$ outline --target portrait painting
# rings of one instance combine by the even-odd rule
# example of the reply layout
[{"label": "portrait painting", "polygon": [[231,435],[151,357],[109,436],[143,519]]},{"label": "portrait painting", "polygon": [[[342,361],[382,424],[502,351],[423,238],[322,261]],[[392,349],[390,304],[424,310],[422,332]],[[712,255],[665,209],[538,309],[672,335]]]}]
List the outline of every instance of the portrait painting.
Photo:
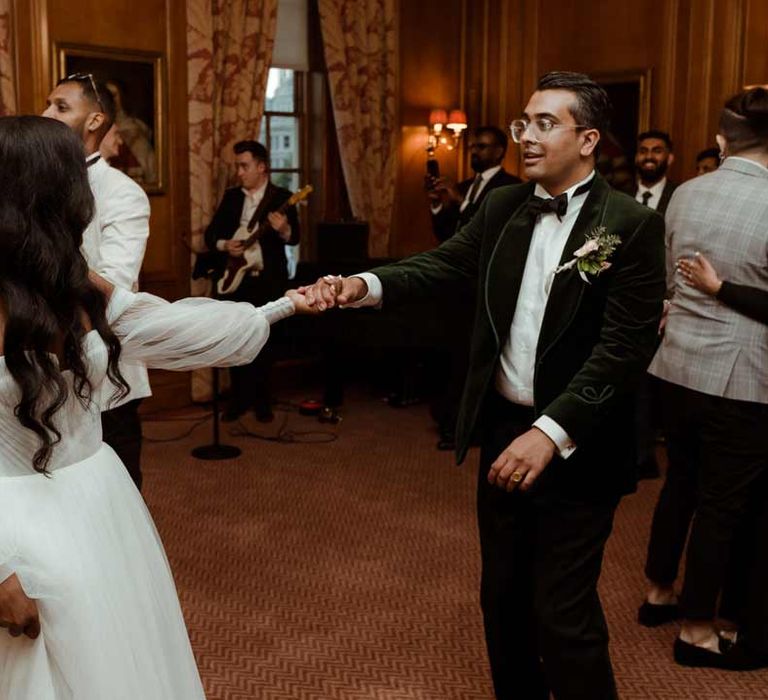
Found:
[{"label": "portrait painting", "polygon": [[149,192],[161,192],[164,185],[163,72],[162,55],[153,53],[84,46],[58,45],[57,80],[72,74],[91,74],[95,80],[103,81],[114,98],[116,111],[114,128],[105,138],[103,153],[111,165],[127,174]]},{"label": "portrait painting", "polygon": [[649,128],[650,110],[650,71],[641,71],[598,75],[592,76],[606,91],[613,107],[610,131],[602,141],[598,169],[615,188],[633,195],[635,184],[634,161],[637,135]]}]

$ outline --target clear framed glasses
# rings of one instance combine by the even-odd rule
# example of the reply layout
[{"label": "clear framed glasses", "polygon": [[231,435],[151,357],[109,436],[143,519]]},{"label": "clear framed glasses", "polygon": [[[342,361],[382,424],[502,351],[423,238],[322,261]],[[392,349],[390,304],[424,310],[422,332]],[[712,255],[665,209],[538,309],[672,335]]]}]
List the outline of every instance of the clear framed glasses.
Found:
[{"label": "clear framed glasses", "polygon": [[577,125],[561,124],[545,117],[532,120],[519,119],[512,121],[509,127],[512,138],[515,143],[521,143],[524,135],[528,130],[532,139],[537,142],[543,142],[548,139],[555,129],[562,128],[584,129],[591,128],[585,125]]},{"label": "clear framed glasses", "polygon": [[74,73],[67,76],[66,81],[89,81],[92,90],[96,100],[102,110],[104,110],[104,106],[102,102],[92,73]]}]

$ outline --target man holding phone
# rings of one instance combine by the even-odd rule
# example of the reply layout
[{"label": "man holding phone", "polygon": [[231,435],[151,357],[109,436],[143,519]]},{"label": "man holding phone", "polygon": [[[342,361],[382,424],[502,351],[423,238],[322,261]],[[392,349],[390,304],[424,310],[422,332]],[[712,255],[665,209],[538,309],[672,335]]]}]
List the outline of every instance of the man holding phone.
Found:
[{"label": "man holding phone", "polygon": [[493,126],[483,126],[474,130],[469,139],[470,165],[476,175],[457,184],[448,178],[440,177],[437,160],[428,160],[428,172],[425,182],[431,207],[433,230],[437,239],[442,243],[453,235],[458,229],[469,221],[477,210],[485,195],[494,188],[520,183],[520,179],[506,172],[502,166],[507,147],[508,140],[504,131]]},{"label": "man holding phone", "polygon": [[[502,164],[507,149],[508,139],[505,132],[493,126],[483,126],[474,130],[469,138],[470,165],[476,175],[457,184],[451,180],[439,176],[438,160],[428,160],[425,182],[431,205],[433,232],[441,244],[450,238],[472,218],[486,195],[494,188],[521,183],[520,179],[505,171]],[[432,406],[432,414],[436,421],[439,435],[436,449],[446,451],[455,450],[455,427],[468,361],[470,332],[475,302],[471,295],[456,304],[453,311],[454,329],[466,328],[467,333],[455,333],[448,345],[435,353],[433,360],[446,378]]]}]

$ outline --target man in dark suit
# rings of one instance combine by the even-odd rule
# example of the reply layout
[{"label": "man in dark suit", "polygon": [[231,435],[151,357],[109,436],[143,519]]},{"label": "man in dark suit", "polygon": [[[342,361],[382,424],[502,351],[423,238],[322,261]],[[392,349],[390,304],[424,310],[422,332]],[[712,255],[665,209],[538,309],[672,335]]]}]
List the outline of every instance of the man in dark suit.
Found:
[{"label": "man in dark suit", "polygon": [[[300,234],[298,217],[295,207],[288,207],[284,213],[278,211],[293,193],[271,183],[269,176],[269,158],[266,148],[259,142],[248,140],[234,144],[236,170],[240,186],[227,189],[219,206],[205,233],[205,240],[209,250],[220,252],[219,268],[223,270],[228,256],[243,257],[244,251],[243,241],[232,238],[241,226],[252,228],[256,223],[262,233],[255,245],[260,246],[262,262],[261,269],[257,266],[247,273],[237,289],[220,297],[236,301],[247,301],[257,306],[280,297],[288,286],[288,276],[285,246],[298,244]],[[273,360],[271,350],[267,346],[252,363],[243,367],[230,367],[231,399],[222,420],[235,420],[252,406],[258,420],[265,422],[273,420],[268,383],[268,376]]]},{"label": "man in dark suit", "polygon": [[[457,184],[447,178],[425,178],[431,208],[433,232],[440,242],[444,242],[472,218],[489,192],[498,187],[521,183],[520,179],[507,172],[502,165],[507,150],[508,138],[502,130],[493,126],[481,126],[473,131],[469,139],[470,166],[476,175]],[[454,319],[456,326],[462,325],[467,329],[466,333],[456,332],[451,342],[436,350],[433,360],[445,377],[432,408],[439,432],[438,449],[451,451],[455,450],[455,429],[462,388],[466,374],[469,351],[469,338],[474,300],[468,295],[463,303],[456,308]]]},{"label": "man in dark suit", "polygon": [[490,126],[476,128],[469,139],[470,165],[476,176],[456,184],[448,178],[433,178],[427,176],[426,182],[431,208],[433,232],[439,241],[443,242],[452,236],[458,229],[469,221],[479,208],[485,196],[494,188],[519,183],[520,179],[507,172],[502,165],[507,148],[508,140],[506,134],[496,127]]},{"label": "man in dark suit", "polygon": [[[639,134],[635,163],[637,174],[635,200],[664,215],[673,192],[678,185],[667,179],[667,171],[674,161],[673,144],[668,133],[657,130],[651,130]],[[653,479],[659,476],[660,472],[655,453],[656,441],[659,429],[653,418],[657,392],[651,379],[646,377],[638,387],[636,415],[637,465],[638,476],[642,479]]]},{"label": "man in dark suit", "polygon": [[673,145],[669,134],[663,131],[651,130],[641,133],[638,137],[638,144],[635,159],[635,164],[638,177],[635,198],[639,202],[657,211],[663,215],[666,211],[670,199],[677,185],[667,179],[667,171],[674,161]]},{"label": "man in dark suit", "polygon": [[[609,100],[603,89],[585,75],[556,72],[542,77],[521,118],[512,123],[513,139],[521,145],[525,172],[532,182],[493,190],[469,223],[439,248],[351,278],[325,277],[301,291],[321,310],[334,305],[393,305],[421,297],[444,298],[446,287],[477,286],[478,298],[470,362],[457,429],[457,459],[464,460],[475,427],[483,434],[478,489],[478,513],[483,567],[481,593],[487,644],[497,698],[546,700],[551,692],[557,700],[600,700],[617,698],[608,649],[608,634],[597,591],[603,553],[620,496],[635,489],[633,423],[634,391],[655,349],[665,287],[663,218],[610,187],[594,168],[598,143],[608,126]],[[584,246],[586,236],[595,238],[598,252]]]}]

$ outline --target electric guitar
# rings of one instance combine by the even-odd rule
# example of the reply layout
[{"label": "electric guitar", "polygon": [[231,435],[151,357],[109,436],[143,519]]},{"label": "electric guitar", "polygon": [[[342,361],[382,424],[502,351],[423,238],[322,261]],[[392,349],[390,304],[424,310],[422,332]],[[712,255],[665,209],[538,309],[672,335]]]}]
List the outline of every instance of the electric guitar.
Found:
[{"label": "electric guitar", "polygon": [[[264,266],[263,257],[259,238],[271,228],[267,220],[261,227],[257,221],[248,226],[240,226],[231,239],[243,242],[243,256],[228,255],[226,267],[222,276],[217,283],[217,290],[220,295],[228,295],[234,293],[239,287],[246,274],[260,273]],[[284,213],[287,208],[305,200],[313,190],[312,185],[307,185],[287,199],[275,212]]]}]

